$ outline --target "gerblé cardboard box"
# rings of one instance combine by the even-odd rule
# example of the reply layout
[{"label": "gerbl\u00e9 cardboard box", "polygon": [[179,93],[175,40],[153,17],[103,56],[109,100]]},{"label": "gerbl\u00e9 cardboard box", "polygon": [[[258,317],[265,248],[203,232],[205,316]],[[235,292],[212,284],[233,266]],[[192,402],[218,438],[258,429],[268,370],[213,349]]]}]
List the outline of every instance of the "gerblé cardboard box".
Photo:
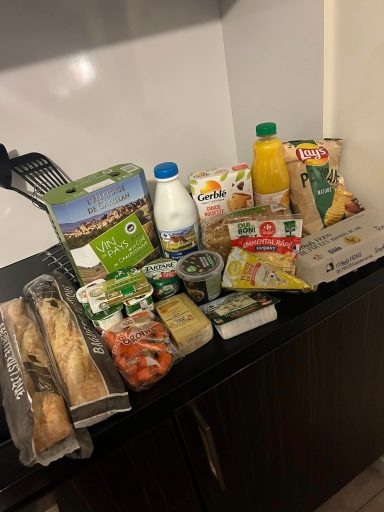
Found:
[{"label": "gerbl\u00e9 cardboard box", "polygon": [[66,251],[81,284],[86,284],[124,267],[140,267],[149,261],[160,256],[160,248],[153,216],[153,207],[143,169],[131,163],[117,165],[53,189],[45,194],[44,199],[58,235]]},{"label": "gerbl\u00e9 cardboard box", "polygon": [[191,172],[189,176],[192,196],[197,206],[200,218],[212,217],[254,206],[251,172],[246,162],[232,167],[225,167],[202,171]]}]

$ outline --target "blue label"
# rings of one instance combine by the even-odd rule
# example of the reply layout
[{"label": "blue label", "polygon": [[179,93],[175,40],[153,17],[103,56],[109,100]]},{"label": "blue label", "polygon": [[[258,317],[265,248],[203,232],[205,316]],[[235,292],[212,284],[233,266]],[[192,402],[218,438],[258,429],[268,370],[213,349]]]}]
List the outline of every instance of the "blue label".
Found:
[{"label": "blue label", "polygon": [[164,230],[158,229],[158,231],[162,247],[165,257],[167,257],[178,260],[185,255],[191,252],[198,250],[198,237],[197,232],[198,226],[196,222],[195,224],[176,230]]}]

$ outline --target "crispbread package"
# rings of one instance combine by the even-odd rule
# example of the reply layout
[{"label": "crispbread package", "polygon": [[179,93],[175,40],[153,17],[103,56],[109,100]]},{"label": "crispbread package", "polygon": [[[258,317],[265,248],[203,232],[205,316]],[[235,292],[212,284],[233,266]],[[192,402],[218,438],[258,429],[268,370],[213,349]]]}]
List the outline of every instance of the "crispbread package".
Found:
[{"label": "crispbread package", "polygon": [[299,140],[283,143],[283,155],[289,172],[291,205],[294,212],[303,215],[303,233],[306,235],[315,233],[348,217],[363,210],[354,194],[345,189],[344,180],[339,173],[342,143],[342,139],[320,139],[316,140]]},{"label": "crispbread package", "polygon": [[101,339],[91,326],[80,303],[77,301],[73,287],[61,274],[55,272],[50,275],[42,275],[26,285],[24,289],[24,294],[32,298],[35,309],[40,319],[48,349],[62,386],[70,411],[73,422],[76,428],[88,426],[97,423],[118,412],[130,410],[129,398],[123,382],[115,367],[106,347]]},{"label": "crispbread package", "polygon": [[0,377],[3,393],[3,403],[11,436],[20,453],[20,461],[24,464],[30,466],[36,463],[47,465],[51,462],[76,451],[80,457],[89,457],[92,452],[92,440],[85,430],[75,432],[69,417],[65,402],[62,396],[51,365],[40,328],[30,306],[22,299],[16,299],[0,305]]}]

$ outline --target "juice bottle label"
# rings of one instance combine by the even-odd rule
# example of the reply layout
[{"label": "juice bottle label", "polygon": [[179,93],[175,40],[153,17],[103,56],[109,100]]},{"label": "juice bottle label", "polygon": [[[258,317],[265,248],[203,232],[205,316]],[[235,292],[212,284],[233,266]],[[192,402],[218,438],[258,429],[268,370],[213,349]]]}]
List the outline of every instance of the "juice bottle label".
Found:
[{"label": "juice bottle label", "polygon": [[268,205],[268,206],[281,204],[285,206],[289,207],[289,188],[280,191],[275,193],[266,194],[262,194],[254,192],[254,199],[256,205]]},{"label": "juice bottle label", "polygon": [[177,230],[164,230],[158,229],[159,236],[164,254],[165,257],[172,258],[177,260],[189,253],[198,250],[198,222],[191,225]]}]

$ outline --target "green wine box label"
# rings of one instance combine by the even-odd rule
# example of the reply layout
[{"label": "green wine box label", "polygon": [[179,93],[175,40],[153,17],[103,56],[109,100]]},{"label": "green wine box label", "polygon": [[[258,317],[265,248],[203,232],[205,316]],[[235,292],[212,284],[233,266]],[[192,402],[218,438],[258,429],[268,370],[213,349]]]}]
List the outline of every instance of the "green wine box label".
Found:
[{"label": "green wine box label", "polygon": [[106,232],[91,241],[90,244],[96,255],[109,273],[117,270],[123,267],[132,267],[136,265],[138,261],[142,261],[155,250],[150,240],[136,214],[132,214]]}]

